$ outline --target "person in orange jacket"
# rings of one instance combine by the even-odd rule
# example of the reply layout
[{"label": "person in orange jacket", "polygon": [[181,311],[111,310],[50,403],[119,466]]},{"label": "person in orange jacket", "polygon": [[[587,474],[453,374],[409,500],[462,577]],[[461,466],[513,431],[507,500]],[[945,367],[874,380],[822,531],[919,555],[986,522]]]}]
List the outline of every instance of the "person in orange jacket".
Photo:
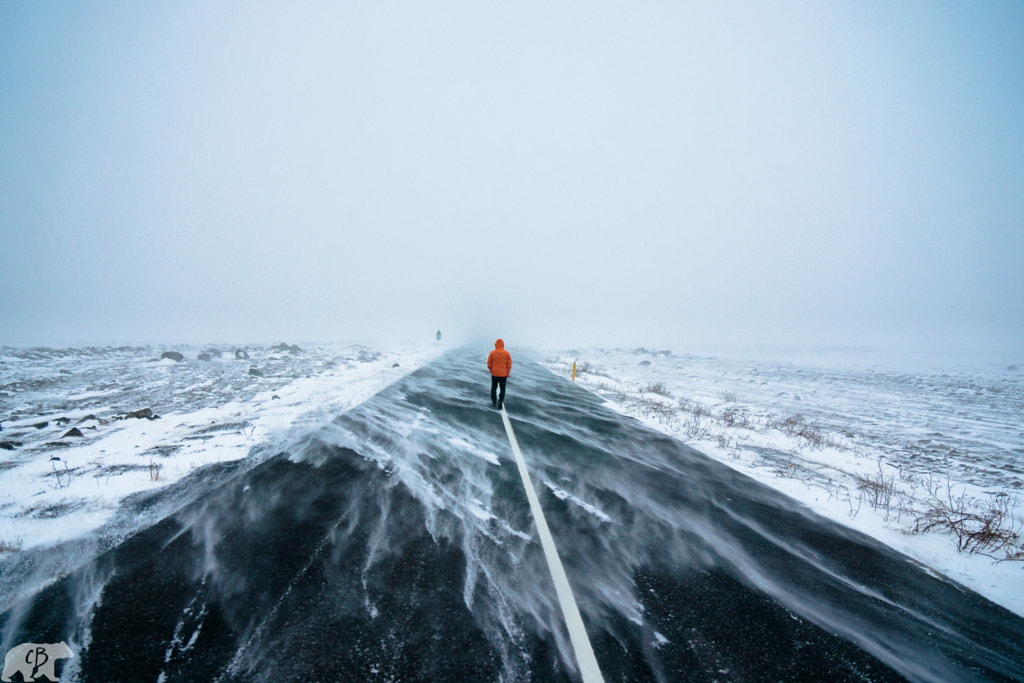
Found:
[{"label": "person in orange jacket", "polygon": [[[500,338],[495,341],[495,349],[490,352],[487,362],[487,366],[491,374],[491,394],[492,406],[501,409],[506,395],[506,384],[512,364],[510,353],[504,349],[504,342]],[[496,394],[497,390],[500,385],[500,396]]]}]

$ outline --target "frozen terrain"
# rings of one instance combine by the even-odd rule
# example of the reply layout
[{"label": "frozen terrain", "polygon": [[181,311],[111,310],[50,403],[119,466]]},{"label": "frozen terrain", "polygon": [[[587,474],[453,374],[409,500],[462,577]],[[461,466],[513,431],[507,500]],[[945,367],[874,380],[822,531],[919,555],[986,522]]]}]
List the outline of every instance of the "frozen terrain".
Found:
[{"label": "frozen terrain", "polygon": [[[50,546],[85,535],[110,522],[124,497],[165,487],[206,466],[274,452],[292,431],[315,426],[359,403],[439,354],[439,346],[379,349],[359,345],[301,347],[283,344],[272,347],[234,346],[185,348],[115,347],[63,349],[2,349],[0,356],[0,543],[8,550]],[[161,357],[165,352],[182,354],[182,361]]]},{"label": "frozen terrain", "polygon": [[[944,373],[696,357],[639,350],[517,354],[504,415],[490,406],[483,348],[277,347],[175,349],[181,361],[150,348],[4,351],[0,360],[1,454],[0,650],[24,643],[66,643],[75,654],[62,668],[62,680],[265,681],[296,679],[502,681],[579,680],[577,662],[505,426],[514,431],[604,680],[1024,680],[1024,652],[1016,539],[960,552],[949,532],[904,533],[928,513],[934,478],[949,472],[948,492],[967,487],[972,500],[1001,500],[1011,525],[1017,523],[1019,476],[1012,469],[1016,418],[997,406],[1021,399],[1016,370]],[[915,444],[926,456],[904,453]]]},{"label": "frozen terrain", "polygon": [[[608,406],[605,400],[541,364],[533,353],[517,354],[504,413],[493,409],[487,397],[486,348],[399,357],[431,359],[407,375],[387,355],[355,349],[321,353],[352,370],[378,362],[377,373],[395,373],[394,382],[355,406],[328,397],[330,382],[301,390],[304,372],[267,390],[279,395],[296,386],[292,417],[255,438],[246,456],[199,467],[173,482],[126,496],[107,523],[50,551],[40,544],[5,554],[0,650],[26,643],[65,643],[75,655],[62,666],[63,680],[253,681],[308,680],[491,681],[580,681],[576,642],[539,536],[540,509],[601,674],[606,681],[753,680],[912,681],[1024,680],[1024,619],[865,535],[820,515],[776,490]],[[137,437],[168,418],[114,420],[124,406],[107,398],[103,429],[139,424]],[[224,359],[222,382],[244,396],[250,363]],[[314,364],[267,350],[260,367]],[[160,443],[184,446],[184,435],[203,434],[192,420]],[[26,459],[30,447],[46,457],[51,441],[42,437],[11,452]],[[156,360],[141,372],[194,372]],[[511,429],[523,460],[511,458]],[[270,412],[279,401],[253,399]],[[241,416],[229,412],[223,421],[237,426]]]},{"label": "frozen terrain", "polygon": [[[576,382],[601,396],[609,407],[633,417],[802,502],[818,513],[870,535],[1024,616],[1024,504],[1024,367],[1015,357],[982,359],[936,354],[898,354],[852,349],[784,353],[751,350],[702,355],[653,350],[591,348],[547,353],[545,365],[559,376],[569,377],[576,362]],[[921,531],[928,523],[959,512],[963,521],[960,535],[946,523]],[[984,522],[998,523],[998,533],[984,535]]]}]

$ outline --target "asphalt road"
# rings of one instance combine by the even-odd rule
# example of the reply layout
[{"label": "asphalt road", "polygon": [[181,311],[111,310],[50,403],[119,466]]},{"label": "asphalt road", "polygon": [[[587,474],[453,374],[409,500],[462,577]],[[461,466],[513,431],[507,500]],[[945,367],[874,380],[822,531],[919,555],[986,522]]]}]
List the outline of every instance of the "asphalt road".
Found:
[{"label": "asphalt road", "polygon": [[[451,352],[255,467],[241,469],[174,513],[0,616],[4,644],[66,642],[78,656],[63,663],[64,677],[87,681],[574,681],[580,673],[500,414],[490,407],[485,349]],[[1024,620],[861,535],[818,517],[795,502],[681,444],[602,407],[599,399],[517,354],[505,405],[605,681],[755,681],[1024,680]]]}]

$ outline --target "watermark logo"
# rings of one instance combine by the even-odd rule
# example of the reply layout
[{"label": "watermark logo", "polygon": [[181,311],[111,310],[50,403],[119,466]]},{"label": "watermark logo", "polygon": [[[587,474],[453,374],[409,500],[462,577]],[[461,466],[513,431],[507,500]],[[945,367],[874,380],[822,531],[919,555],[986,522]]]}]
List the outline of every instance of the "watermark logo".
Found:
[{"label": "watermark logo", "polygon": [[4,683],[12,681],[11,676],[17,672],[21,673],[23,681],[34,681],[41,677],[55,682],[59,680],[59,676],[55,672],[56,660],[74,657],[74,653],[64,641],[58,643],[44,644],[24,643],[9,650],[5,656],[3,672],[1,679]]}]

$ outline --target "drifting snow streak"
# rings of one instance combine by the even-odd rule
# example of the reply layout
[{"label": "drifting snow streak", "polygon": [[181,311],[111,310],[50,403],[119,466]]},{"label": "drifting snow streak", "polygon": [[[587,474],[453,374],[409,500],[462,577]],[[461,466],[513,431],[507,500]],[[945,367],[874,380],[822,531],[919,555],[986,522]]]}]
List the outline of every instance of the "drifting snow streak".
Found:
[{"label": "drifting snow streak", "polygon": [[[257,658],[252,655],[251,648],[253,643],[259,640],[266,625],[275,618],[282,605],[290,595],[298,581],[306,575],[313,563],[319,559],[331,536],[344,520],[344,516],[335,523],[310,557],[309,561],[294,577],[265,618],[246,640],[244,644],[236,651],[234,657],[225,669],[223,675],[217,680],[232,680],[254,663]],[[194,645],[195,633],[189,643]],[[170,649],[167,654],[169,659]]]},{"label": "drifting snow streak", "polygon": [[506,460],[508,437],[488,401],[483,354],[451,353],[285,448],[283,453],[194,498],[198,500],[101,557],[102,596],[92,599],[88,613],[67,613],[66,599],[85,574],[69,577],[0,617],[6,642],[59,642],[70,628],[82,647],[79,680],[237,680],[576,680],[580,672],[544,549],[530,532],[544,518],[601,671],[608,680],[974,680],[1024,677],[1023,620],[968,591],[928,574],[901,556],[855,533],[817,517],[797,503],[682,445],[602,407],[600,399],[522,359],[509,383],[506,404],[516,415],[515,434],[531,477],[545,484],[535,491]]},{"label": "drifting snow streak", "polygon": [[603,680],[573,594],[543,513],[529,476],[528,470],[506,411],[502,408],[501,415],[511,446],[538,531],[547,562],[566,623],[582,678],[587,683],[599,682]]},{"label": "drifting snow streak", "polygon": [[545,481],[544,484],[559,500],[569,501],[590,513],[602,521],[608,523],[613,523],[612,519],[597,507],[579,499],[561,488],[556,486],[549,481]]}]

